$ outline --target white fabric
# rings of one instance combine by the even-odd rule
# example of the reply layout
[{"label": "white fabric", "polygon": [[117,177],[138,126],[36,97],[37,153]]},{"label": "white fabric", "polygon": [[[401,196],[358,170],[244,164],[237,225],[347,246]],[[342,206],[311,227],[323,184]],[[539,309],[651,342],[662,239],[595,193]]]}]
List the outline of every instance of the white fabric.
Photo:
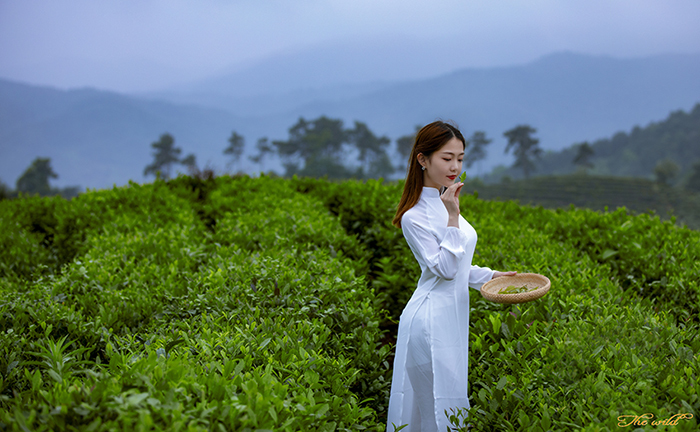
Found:
[{"label": "white fabric", "polygon": [[422,432],[445,431],[449,422],[444,412],[450,408],[470,407],[467,393],[468,379],[469,286],[477,290],[493,276],[493,270],[471,264],[477,240],[476,231],[463,217],[459,217],[459,227],[448,227],[448,214],[437,188],[424,187],[419,202],[402,216],[401,223],[403,233],[422,271],[418,285],[400,317],[387,422],[387,432],[394,432],[394,426],[409,425],[401,432]]}]

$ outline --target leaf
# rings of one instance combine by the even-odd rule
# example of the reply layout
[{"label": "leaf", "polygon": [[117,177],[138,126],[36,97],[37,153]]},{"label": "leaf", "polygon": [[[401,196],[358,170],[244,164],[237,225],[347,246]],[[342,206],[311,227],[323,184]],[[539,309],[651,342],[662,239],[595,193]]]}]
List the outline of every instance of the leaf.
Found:
[{"label": "leaf", "polygon": [[7,368],[6,375],[9,375],[10,371],[16,367],[19,363],[20,362],[15,360],[8,364]]},{"label": "leaf", "polygon": [[498,390],[502,390],[504,388],[508,381],[506,376],[503,376],[498,382],[496,386],[496,387]]},{"label": "leaf", "polygon": [[165,348],[165,351],[169,353],[172,349],[173,348],[181,344],[185,343],[185,340],[181,338],[178,335],[178,337],[167,344]]},{"label": "leaf", "polygon": [[603,350],[604,346],[605,345],[601,345],[595,349],[592,353],[593,358],[594,357],[596,356]]},{"label": "leaf", "polygon": [[272,418],[277,424],[278,421],[278,417],[274,407],[272,406],[271,405],[268,409],[268,412]]},{"label": "leaf", "polygon": [[511,333],[506,323],[502,323],[501,326],[501,331],[504,336],[508,339],[512,338],[511,337]]},{"label": "leaf", "polygon": [[272,338],[267,338],[260,344],[259,349],[263,349],[265,347],[270,343],[271,339]]},{"label": "leaf", "polygon": [[603,260],[606,260],[615,255],[619,252],[617,251],[608,249],[603,252],[602,257]]},{"label": "leaf", "polygon": [[63,381],[61,376],[52,369],[49,369],[47,372],[51,378],[53,378],[56,382],[60,383]]},{"label": "leaf", "polygon": [[149,397],[149,393],[137,393],[139,394],[134,394],[130,395],[127,399],[128,404],[131,405],[138,405],[143,401]]}]

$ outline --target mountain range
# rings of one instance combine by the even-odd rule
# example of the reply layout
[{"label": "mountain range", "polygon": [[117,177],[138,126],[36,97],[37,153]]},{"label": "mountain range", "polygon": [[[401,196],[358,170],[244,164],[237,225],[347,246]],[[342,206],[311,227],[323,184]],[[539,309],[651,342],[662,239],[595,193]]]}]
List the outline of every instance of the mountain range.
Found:
[{"label": "mountain range", "polygon": [[[671,111],[691,109],[700,99],[700,54],[671,54],[629,60],[564,52],[549,55],[531,63],[507,67],[462,69],[428,79],[342,82],[327,80],[313,86],[312,77],[283,85],[286,60],[271,73],[263,74],[269,62],[229,75],[156,93],[122,94],[89,88],[62,90],[0,79],[0,180],[11,186],[35,157],[50,157],[59,178],[53,182],[58,186],[80,185],[91,189],[125,184],[129,180],[144,181],[143,168],[152,161],[150,144],[165,132],[172,134],[184,154],[194,153],[200,166],[208,164],[222,170],[227,161],[222,153],[233,130],[246,137],[246,153],[233,169],[254,173],[261,168],[249,162],[246,156],[253,154],[257,138],[287,139],[287,130],[302,116],[309,119],[323,115],[344,120],[350,127],[353,120],[365,122],[377,135],[385,135],[394,140],[435,119],[454,120],[467,137],[479,129],[494,141],[476,170],[482,173],[500,164],[510,165],[513,156],[504,154],[505,144],[504,131],[522,123],[536,128],[542,149],[556,151],[581,141],[592,141],[666,117]],[[324,74],[323,59],[313,66],[315,74]],[[280,165],[277,159],[266,162],[266,169],[277,169]],[[404,160],[396,160],[396,167],[406,166]]]}]

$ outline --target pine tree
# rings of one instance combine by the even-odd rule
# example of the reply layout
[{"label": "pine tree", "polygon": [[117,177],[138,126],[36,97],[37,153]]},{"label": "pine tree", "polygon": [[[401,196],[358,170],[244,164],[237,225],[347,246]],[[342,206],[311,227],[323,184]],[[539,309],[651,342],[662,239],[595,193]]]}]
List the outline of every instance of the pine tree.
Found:
[{"label": "pine tree", "polygon": [[[475,163],[485,158],[486,154],[485,147],[493,141],[487,138],[485,132],[476,130],[466,143],[467,151],[464,160],[467,168],[471,167]],[[481,175],[478,168],[477,172],[477,176]]]},{"label": "pine tree", "polygon": [[164,179],[169,179],[170,177],[172,165],[180,162],[179,157],[181,149],[174,146],[174,139],[170,134],[166,133],[160,136],[159,141],[153,142],[150,146],[155,150],[153,154],[154,159],[153,162],[144,169],[144,176],[151,174],[156,175],[159,171]]},{"label": "pine tree", "polygon": [[237,133],[238,132],[233,131],[228,141],[229,145],[224,151],[224,155],[231,155],[232,159],[226,166],[230,167],[235,164],[239,159],[243,152],[245,145],[245,138]]},{"label": "pine tree", "polygon": [[43,158],[37,157],[32,163],[18,179],[16,183],[16,188],[17,192],[34,193],[44,196],[51,194],[51,188],[49,184],[49,178],[58,178],[58,176],[53,170],[50,165],[50,158]]},{"label": "pine tree", "polygon": [[525,177],[528,178],[531,172],[535,171],[534,159],[540,157],[542,150],[538,146],[539,140],[531,136],[537,131],[528,125],[519,125],[514,128],[504,132],[504,136],[508,138],[508,143],[505,150],[506,154],[512,147],[516,159],[513,167],[522,169]]},{"label": "pine tree", "polygon": [[582,167],[584,170],[588,168],[592,168],[595,166],[591,161],[591,159],[594,154],[594,150],[588,142],[584,142],[577,145],[577,153],[573,161],[574,164]]}]

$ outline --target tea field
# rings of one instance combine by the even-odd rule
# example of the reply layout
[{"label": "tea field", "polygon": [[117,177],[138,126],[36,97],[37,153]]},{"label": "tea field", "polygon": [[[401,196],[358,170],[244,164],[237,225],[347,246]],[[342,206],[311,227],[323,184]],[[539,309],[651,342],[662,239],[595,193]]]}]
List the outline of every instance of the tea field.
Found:
[{"label": "tea field", "polygon": [[507,181],[496,184],[485,184],[473,181],[466,184],[463,190],[467,192],[477,191],[479,196],[488,200],[515,200],[522,204],[541,205],[546,208],[567,208],[571,205],[601,211],[608,209],[613,210],[619,207],[625,207],[629,213],[637,214],[652,211],[664,220],[675,217],[676,226],[684,226],[696,230],[700,230],[700,195],[680,188],[667,186],[645,178],[621,177],[578,174],[539,176],[533,178]]},{"label": "tea field", "polygon": [[[399,230],[390,225],[403,184],[241,176],[201,179],[189,177],[84,193],[73,199],[28,197],[0,203],[0,430],[23,431],[154,431],[329,431],[384,430],[396,323],[419,277],[419,268]],[[546,274],[553,287],[542,300],[513,306],[489,303],[471,289],[470,369],[469,373],[471,409],[452,412],[454,430],[465,430],[467,421],[482,431],[531,431],[698,430],[700,373],[700,233],[648,214],[631,215],[623,208],[610,213],[576,209],[556,210],[480,199],[475,195],[462,195],[461,210],[480,235],[474,264],[498,269]]]}]

